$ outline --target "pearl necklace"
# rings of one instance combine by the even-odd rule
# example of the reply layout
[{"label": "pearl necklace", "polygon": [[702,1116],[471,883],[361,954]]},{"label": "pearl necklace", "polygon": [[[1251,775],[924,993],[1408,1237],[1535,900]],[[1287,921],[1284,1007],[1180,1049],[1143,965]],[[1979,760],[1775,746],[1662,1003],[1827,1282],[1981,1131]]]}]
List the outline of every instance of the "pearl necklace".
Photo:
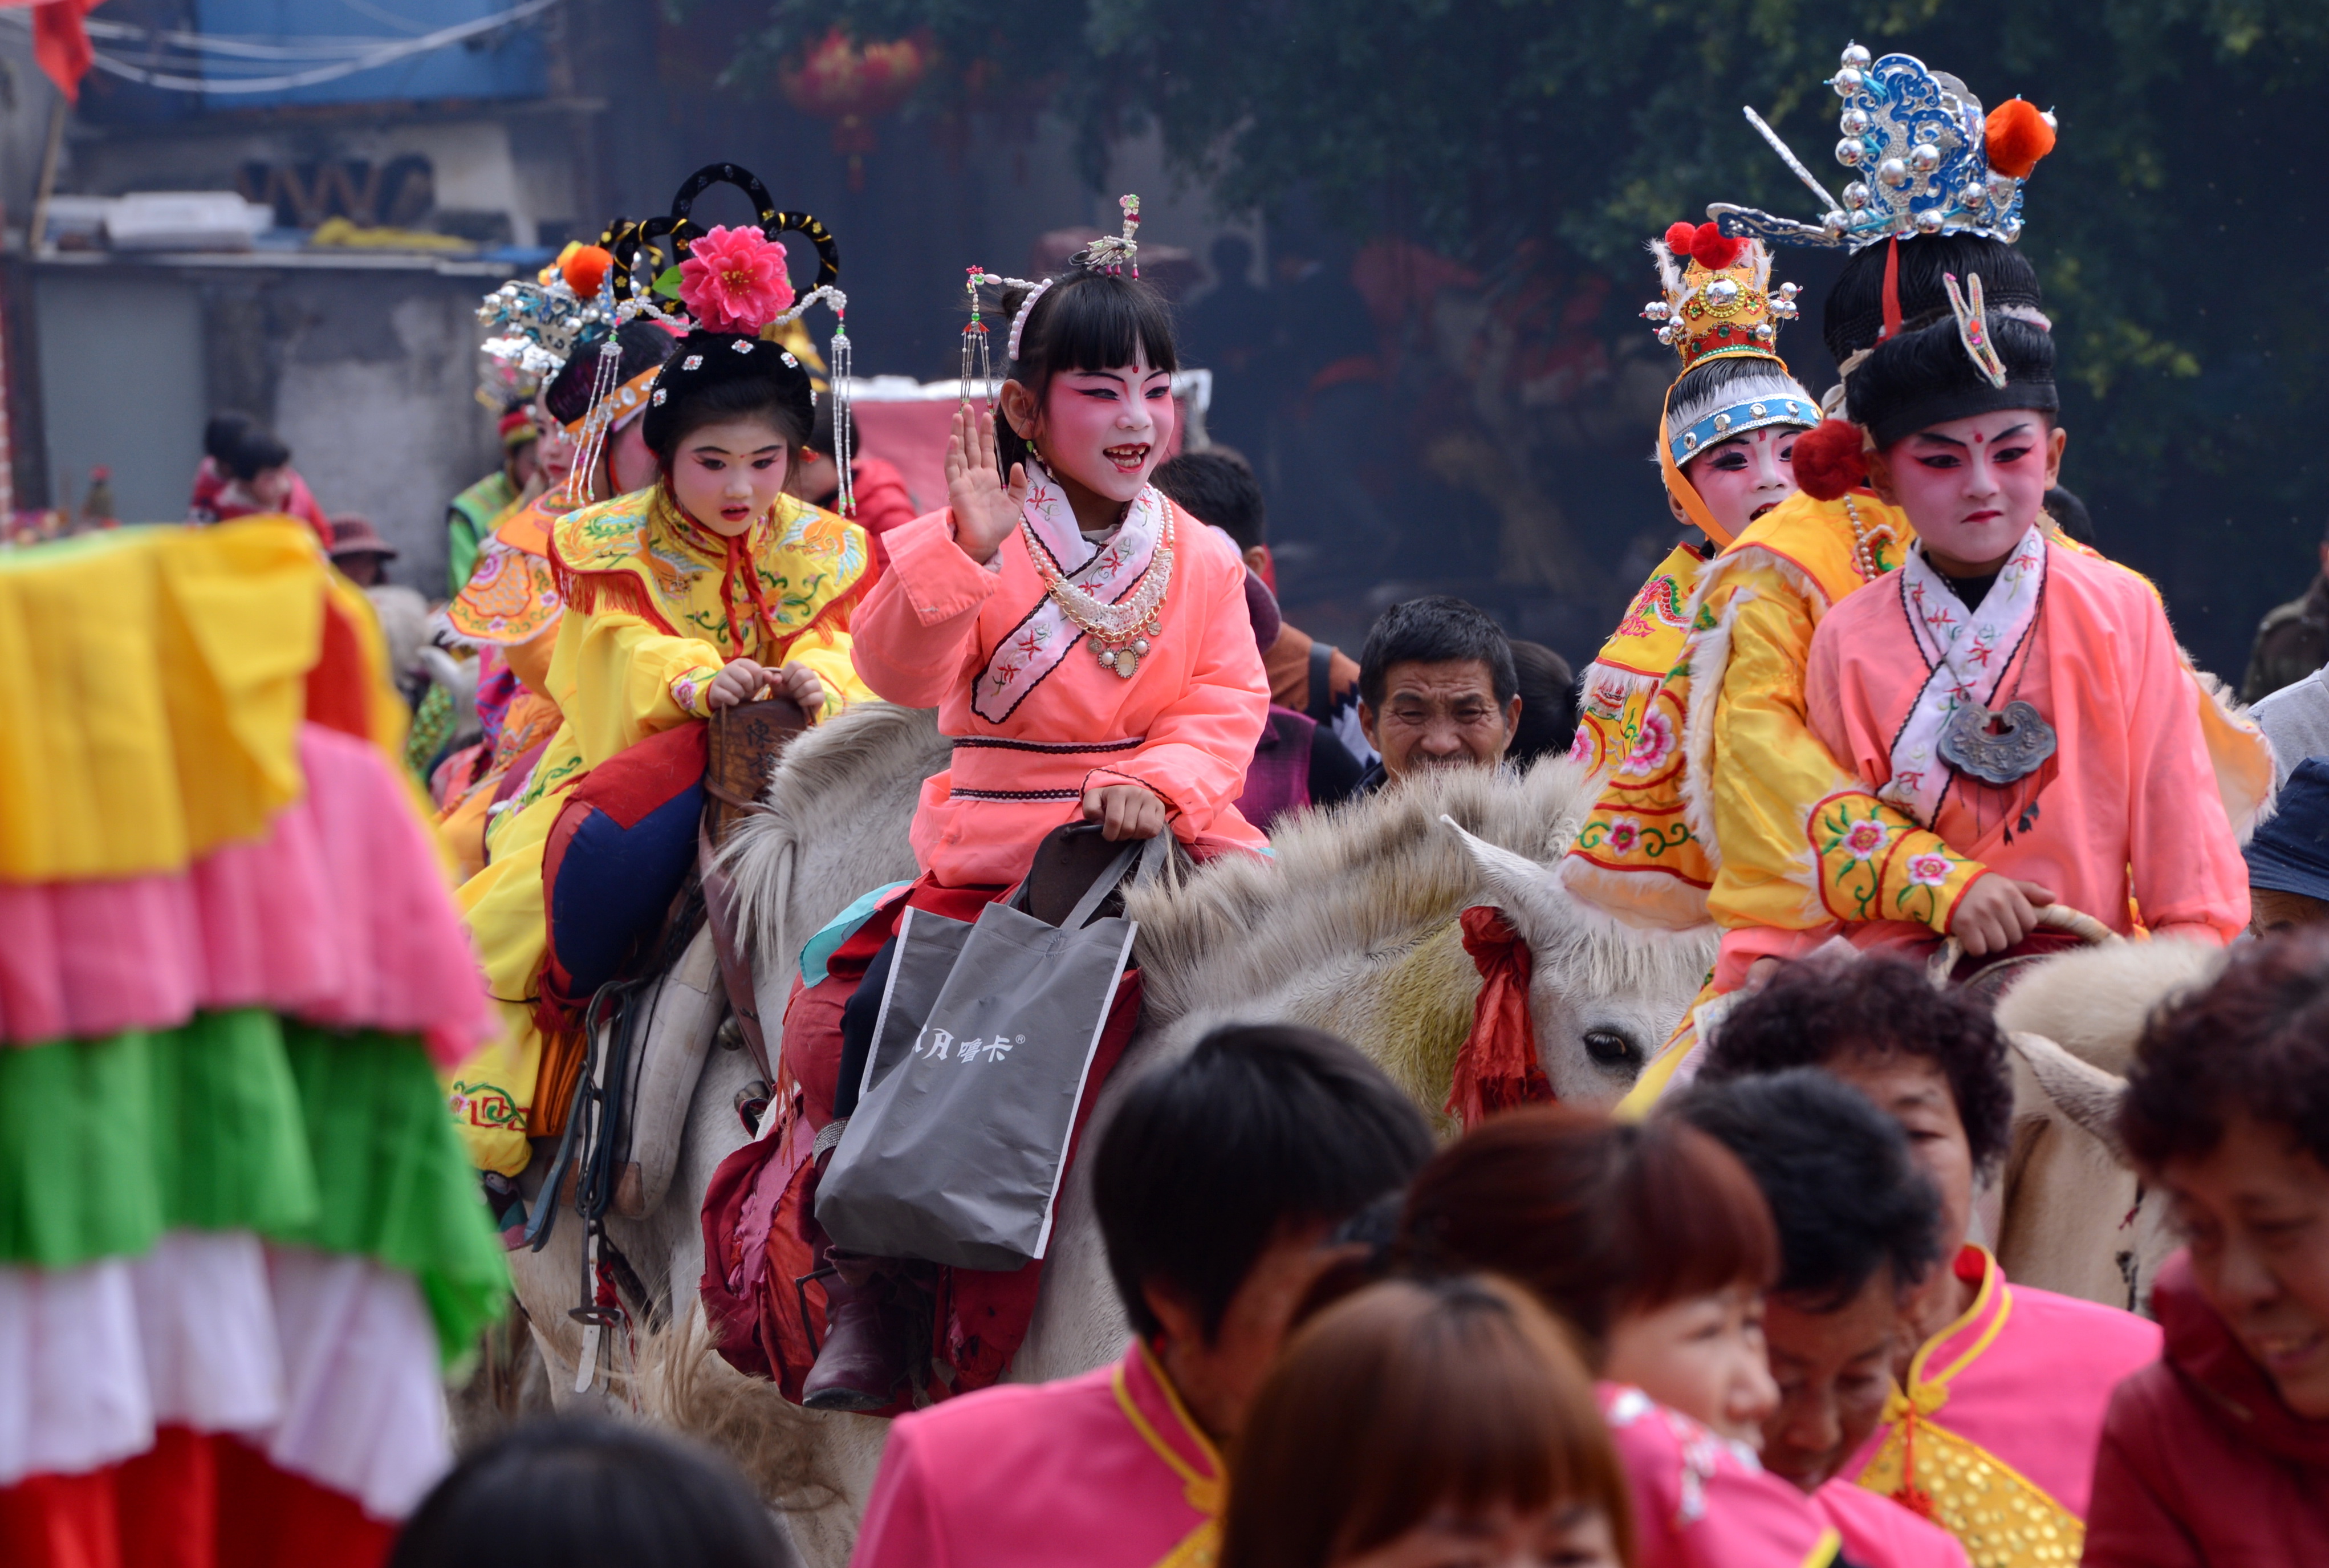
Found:
[{"label": "pearl necklace", "polygon": [[1117,603],[1108,604],[1065,578],[1031,528],[1022,522],[1031,558],[1049,596],[1063,615],[1089,637],[1099,665],[1129,680],[1151,648],[1150,638],[1162,636],[1160,610],[1173,576],[1174,530],[1170,508],[1166,507],[1164,529],[1148,567],[1130,595]]},{"label": "pearl necklace", "polygon": [[1880,531],[1888,540],[1892,536],[1890,527],[1873,531],[1862,524],[1852,496],[1847,493],[1843,500],[1853,534],[1853,556],[1854,567],[1863,582],[1872,581],[1881,572],[1870,541]]}]

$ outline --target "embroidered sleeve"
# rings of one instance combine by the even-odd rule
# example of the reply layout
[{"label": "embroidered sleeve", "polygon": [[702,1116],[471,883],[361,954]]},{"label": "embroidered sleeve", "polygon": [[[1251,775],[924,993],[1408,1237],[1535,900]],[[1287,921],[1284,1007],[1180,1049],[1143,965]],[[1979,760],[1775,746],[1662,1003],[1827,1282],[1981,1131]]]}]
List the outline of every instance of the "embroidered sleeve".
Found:
[{"label": "embroidered sleeve", "polygon": [[1706,919],[1705,894],[1715,875],[1707,846],[1693,827],[1683,799],[1685,763],[1682,737],[1691,687],[1687,666],[1674,670],[1643,705],[1629,751],[1608,777],[1563,858],[1561,877],[1572,893],[1635,919],[1678,928],[1699,924]]},{"label": "embroidered sleeve", "polygon": [[1932,833],[1919,828],[1868,792],[1855,789],[1837,792],[1814,804],[1807,817],[1807,830],[1824,905],[1834,918],[1849,921],[1904,921],[1924,924],[1943,934],[1966,889],[1987,869],[1957,853]]},{"label": "embroidered sleeve", "polygon": [[711,685],[719,673],[719,666],[688,666],[670,680],[671,698],[681,711],[694,718],[709,719],[712,712],[708,700]]},{"label": "embroidered sleeve", "polygon": [[1832,920],[1916,920],[1943,933],[1959,898],[1983,867],[1961,857],[1897,809],[1882,804],[1834,760],[1807,723],[1804,679],[1815,621],[1806,596],[1776,570],[1737,571],[1726,604],[1710,607],[1730,636],[1721,691],[1713,707],[1706,776],[1721,864],[1708,903],[1721,924],[1804,929]]}]

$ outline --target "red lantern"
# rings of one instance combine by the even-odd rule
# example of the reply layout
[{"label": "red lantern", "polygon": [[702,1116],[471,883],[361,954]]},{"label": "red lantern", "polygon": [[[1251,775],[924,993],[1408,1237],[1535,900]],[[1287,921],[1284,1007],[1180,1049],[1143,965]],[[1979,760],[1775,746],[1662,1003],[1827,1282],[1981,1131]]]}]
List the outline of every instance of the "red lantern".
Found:
[{"label": "red lantern", "polygon": [[883,43],[853,43],[837,26],[804,52],[797,65],[779,71],[779,83],[787,99],[804,113],[834,121],[833,149],[848,157],[851,189],[863,189],[863,156],[877,149],[878,142],[869,121],[898,109],[924,78],[931,61],[928,44],[912,37]]}]

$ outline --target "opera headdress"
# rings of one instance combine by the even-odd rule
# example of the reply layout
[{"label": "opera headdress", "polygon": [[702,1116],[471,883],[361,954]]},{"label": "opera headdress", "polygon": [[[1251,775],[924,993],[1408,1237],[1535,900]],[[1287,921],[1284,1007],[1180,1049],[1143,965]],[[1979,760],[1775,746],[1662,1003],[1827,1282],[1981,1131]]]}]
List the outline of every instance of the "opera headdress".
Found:
[{"label": "opera headdress", "polygon": [[1822,203],[1823,216],[1814,224],[1786,219],[1752,208],[1718,203],[1707,209],[1723,233],[1784,244],[1856,250],[1882,240],[1947,233],[1973,233],[2013,243],[2023,229],[2023,184],[2037,163],[2054,148],[2055,117],[2018,98],[1988,113],[1958,79],[1900,52],[1876,58],[1855,43],[1843,51],[1839,70],[1828,83],[1842,100],[1834,156],[1853,175],[1838,198],[1830,194],[1752,108],[1744,109],[1747,119]]}]

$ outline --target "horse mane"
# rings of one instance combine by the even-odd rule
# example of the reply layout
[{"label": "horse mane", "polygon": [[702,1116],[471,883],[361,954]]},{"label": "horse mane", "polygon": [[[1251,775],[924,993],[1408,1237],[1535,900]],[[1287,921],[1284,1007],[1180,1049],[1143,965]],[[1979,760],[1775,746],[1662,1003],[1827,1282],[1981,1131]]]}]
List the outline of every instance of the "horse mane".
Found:
[{"label": "horse mane", "polygon": [[[897,808],[900,835],[925,779],[947,769],[952,748],[938,730],[934,712],[869,701],[853,704],[794,740],[782,753],[761,799],[766,811],[748,817],[733,829],[719,858],[738,893],[739,943],[750,949],[761,973],[782,973],[794,964],[797,944],[811,933],[786,930],[794,878],[804,847],[841,844],[886,803]],[[862,881],[834,888],[836,911],[848,901],[892,878],[870,871]],[[875,847],[892,854],[900,846],[893,841]]]},{"label": "horse mane", "polygon": [[1270,859],[1225,854],[1176,882],[1133,889],[1127,912],[1140,923],[1135,949],[1144,974],[1144,1003],[1153,1019],[1168,1023],[1197,1008],[1267,992],[1290,975],[1326,968],[1358,951],[1387,958],[1431,936],[1469,904],[1484,902],[1484,879],[1471,851],[1440,819],[1447,815],[1484,840],[1542,864],[1564,847],[1590,802],[1590,774],[1565,758],[1548,758],[1523,776],[1474,768],[1429,771],[1366,798],[1294,817],[1272,837]]}]

